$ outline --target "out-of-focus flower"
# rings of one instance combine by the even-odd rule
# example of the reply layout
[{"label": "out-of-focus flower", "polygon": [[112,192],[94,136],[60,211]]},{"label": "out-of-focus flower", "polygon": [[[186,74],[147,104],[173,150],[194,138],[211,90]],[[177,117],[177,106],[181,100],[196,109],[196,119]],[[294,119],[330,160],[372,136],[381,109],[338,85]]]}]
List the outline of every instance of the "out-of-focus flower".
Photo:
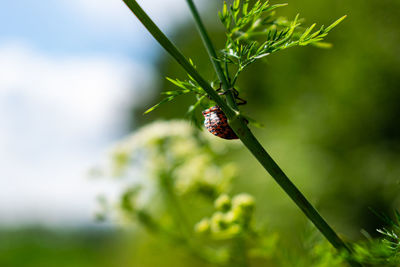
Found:
[{"label": "out-of-focus flower", "polygon": [[[146,195],[146,199],[151,201],[153,194],[163,190],[171,190],[177,195],[200,194],[212,199],[229,189],[231,181],[236,175],[236,166],[232,163],[222,163],[216,159],[223,157],[227,151],[226,141],[220,140],[200,131],[186,121],[178,120],[171,121],[158,121],[145,126],[119,142],[112,148],[109,164],[106,164],[106,170],[102,172],[121,179],[118,182],[125,188],[141,184],[141,196],[136,196],[136,203],[144,203],[142,195]],[[124,208],[125,212],[130,210]]]},{"label": "out-of-focus flower", "polygon": [[202,234],[208,233],[210,230],[210,223],[209,219],[205,218],[203,219],[195,225],[195,232]]},{"label": "out-of-focus flower", "polygon": [[216,210],[219,210],[224,212],[230,210],[231,206],[231,201],[230,197],[226,194],[222,194],[215,200],[214,205]]},{"label": "out-of-focus flower", "polygon": [[[254,214],[255,202],[254,198],[248,194],[241,194],[234,196],[232,200],[228,195],[222,194],[216,199],[214,205],[217,211],[209,218],[211,219],[205,218],[197,224],[195,230],[199,233],[207,233],[212,237],[218,239],[227,239],[232,238],[241,234],[244,234],[251,230],[251,222]],[[207,222],[207,231],[199,231],[199,227]]]}]

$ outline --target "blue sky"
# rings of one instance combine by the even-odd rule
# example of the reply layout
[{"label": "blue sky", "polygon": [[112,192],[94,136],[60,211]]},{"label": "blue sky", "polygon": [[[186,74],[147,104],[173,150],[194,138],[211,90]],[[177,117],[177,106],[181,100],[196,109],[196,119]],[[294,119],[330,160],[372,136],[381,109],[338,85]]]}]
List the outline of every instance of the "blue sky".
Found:
[{"label": "blue sky", "polygon": [[[14,39],[26,41],[35,48],[47,53],[64,54],[107,53],[126,57],[127,55],[139,60],[148,60],[148,56],[152,56],[157,45],[143,29],[135,18],[120,0],[102,0],[98,1],[88,0],[78,0],[64,1],[46,0],[38,1],[23,0],[19,1],[6,1],[0,10],[0,34],[0,42]],[[177,21],[184,19],[182,1],[170,0],[162,1],[158,0],[146,1],[140,1],[158,23],[167,31]],[[173,6],[172,17],[165,14],[168,3]]]},{"label": "blue sky", "polygon": [[[152,81],[163,78],[153,76],[152,60],[162,52],[121,0],[44,0],[40,1],[22,0],[18,1],[3,1],[0,11],[0,86],[0,181],[0,221],[5,224],[26,223],[42,223],[51,225],[85,223],[91,222],[95,206],[95,196],[103,190],[114,190],[105,182],[94,182],[87,178],[87,171],[106,156],[109,148],[123,134],[127,120],[127,110],[138,101],[145,101]],[[185,21],[188,16],[184,0],[143,0],[138,1],[167,33],[177,23]]]}]

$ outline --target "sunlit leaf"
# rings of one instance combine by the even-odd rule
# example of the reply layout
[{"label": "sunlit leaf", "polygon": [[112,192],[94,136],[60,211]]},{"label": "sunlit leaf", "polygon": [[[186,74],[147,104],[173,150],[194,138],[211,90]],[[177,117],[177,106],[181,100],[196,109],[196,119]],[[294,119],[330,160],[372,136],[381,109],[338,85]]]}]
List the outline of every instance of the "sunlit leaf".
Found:
[{"label": "sunlit leaf", "polygon": [[344,20],[347,16],[348,15],[346,15],[342,17],[337,20],[325,29],[325,32],[329,32],[331,30]]}]

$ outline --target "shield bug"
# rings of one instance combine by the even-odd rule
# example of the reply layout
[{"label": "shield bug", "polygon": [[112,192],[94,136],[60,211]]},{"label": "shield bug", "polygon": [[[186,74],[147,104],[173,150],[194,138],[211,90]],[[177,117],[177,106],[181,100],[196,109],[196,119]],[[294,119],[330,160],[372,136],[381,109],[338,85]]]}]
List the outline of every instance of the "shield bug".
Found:
[{"label": "shield bug", "polygon": [[227,118],[219,106],[214,106],[202,112],[202,113],[205,118],[204,123],[204,125],[210,133],[221,138],[230,140],[234,139],[238,139],[237,135],[234,132],[230,126],[229,126]]}]

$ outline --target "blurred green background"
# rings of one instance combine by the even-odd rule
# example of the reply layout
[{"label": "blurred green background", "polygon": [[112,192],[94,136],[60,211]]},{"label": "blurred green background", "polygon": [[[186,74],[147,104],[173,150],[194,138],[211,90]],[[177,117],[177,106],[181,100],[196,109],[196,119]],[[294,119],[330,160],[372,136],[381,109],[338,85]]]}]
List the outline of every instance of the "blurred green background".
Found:
[{"label": "blurred green background", "polygon": [[[333,48],[327,50],[310,47],[291,49],[269,56],[265,62],[253,65],[242,76],[238,84],[242,97],[249,101],[242,109],[245,113],[266,125],[263,129],[254,129],[255,133],[279,164],[309,198],[317,203],[322,214],[328,218],[340,232],[355,239],[360,238],[360,228],[372,233],[382,223],[369,208],[389,214],[399,205],[400,173],[400,126],[399,122],[400,108],[400,57],[398,43],[400,36],[399,27],[400,3],[395,1],[337,1],[327,2],[305,1],[290,1],[287,7],[279,9],[279,14],[292,18],[298,13],[305,19],[304,24],[309,25],[315,22],[327,25],[344,14],[348,15],[347,19],[327,37],[327,41],[334,44]],[[254,193],[258,201],[268,204],[258,207],[258,214],[279,227],[292,227],[292,219],[304,220],[303,216],[272,180],[266,176],[260,165],[243,149],[234,156],[242,173],[235,190]],[[173,37],[185,54],[193,59],[201,72],[211,79],[216,79],[211,66],[206,60],[207,56],[193,25],[178,28]],[[182,98],[180,104],[168,104],[151,114],[152,119],[165,118],[180,118],[187,110],[189,100]],[[159,60],[160,76],[181,77],[185,75],[177,64],[166,56]],[[223,35],[213,7],[206,17],[217,47],[223,47]],[[144,123],[149,122],[149,117],[140,115],[149,104],[145,103],[143,108],[137,111],[136,117]],[[160,85],[160,92],[173,86],[166,81]]]},{"label": "blurred green background", "polygon": [[[315,22],[326,25],[345,14],[349,17],[328,36],[327,41],[335,44],[332,49],[326,50],[310,47],[291,49],[269,56],[265,62],[255,64],[244,73],[238,83],[242,97],[249,102],[242,111],[264,124],[266,128],[254,129],[255,134],[284,170],[340,234],[352,241],[363,239],[360,230],[364,229],[372,235],[376,235],[375,229],[382,227],[382,222],[370,209],[389,214],[400,205],[400,37],[400,0],[349,0],[324,1],[302,0],[289,2],[289,6],[278,10],[279,14],[292,18],[298,13],[306,19],[305,24],[309,25]],[[204,266],[184,252],[147,234],[140,228],[128,233],[123,230],[91,231],[85,228],[79,231],[66,231],[34,228],[0,232],[0,266],[189,266]],[[233,193],[248,192],[257,200],[256,221],[265,222],[270,230],[278,232],[286,243],[294,247],[301,246],[300,236],[308,224],[304,216],[245,149],[236,149],[225,161],[235,161],[239,167],[239,177],[234,182]],[[169,35],[188,57],[194,60],[200,72],[211,80],[216,79],[193,23],[179,26]],[[175,103],[165,105],[149,115],[143,116],[143,111],[160,99],[156,97],[141,107],[132,108],[132,118],[141,125],[160,119],[183,118],[192,99],[183,97]],[[175,62],[165,53],[161,53],[157,66],[158,73],[154,85],[159,92],[172,87],[163,77],[184,78],[185,74]],[[210,1],[210,7],[203,15],[216,46],[223,48],[223,33],[215,12],[221,1]]]}]

